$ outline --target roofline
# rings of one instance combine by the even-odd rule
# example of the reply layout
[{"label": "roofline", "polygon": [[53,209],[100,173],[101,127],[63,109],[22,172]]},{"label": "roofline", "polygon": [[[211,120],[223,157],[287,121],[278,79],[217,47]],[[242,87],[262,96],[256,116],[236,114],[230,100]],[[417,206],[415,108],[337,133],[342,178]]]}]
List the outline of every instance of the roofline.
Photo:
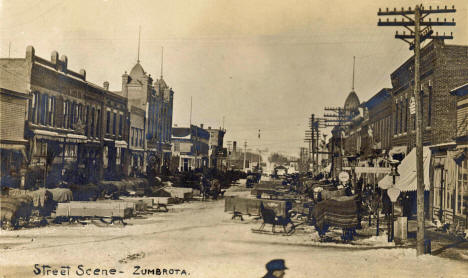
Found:
[{"label": "roofline", "polygon": [[0,92],[3,94],[5,94],[17,97],[26,99],[30,99],[32,97],[29,94],[16,91],[1,87],[0,88]]},{"label": "roofline", "polygon": [[[455,95],[462,96],[468,94],[468,83],[466,83],[462,85],[451,90],[450,93],[451,95]],[[465,90],[464,91],[464,92],[461,91]]]}]

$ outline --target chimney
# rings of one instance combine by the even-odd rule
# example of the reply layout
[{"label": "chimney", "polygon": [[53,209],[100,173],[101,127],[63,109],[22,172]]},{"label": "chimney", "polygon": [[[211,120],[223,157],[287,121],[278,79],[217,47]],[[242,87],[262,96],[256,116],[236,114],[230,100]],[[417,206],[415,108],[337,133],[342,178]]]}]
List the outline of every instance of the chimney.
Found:
[{"label": "chimney", "polygon": [[233,144],[233,153],[235,153],[237,149],[237,141],[234,141]]},{"label": "chimney", "polygon": [[204,125],[202,124],[200,124],[200,128],[203,129]]},{"label": "chimney", "polygon": [[82,77],[83,80],[86,80],[86,70],[82,69],[81,68],[79,72]]},{"label": "chimney", "polygon": [[61,70],[62,72],[66,72],[67,71],[68,59],[66,55],[62,55],[60,58],[61,66]]},{"label": "chimney", "polygon": [[35,54],[35,50],[33,46],[29,45],[28,47],[27,45],[26,52],[26,59],[30,61],[33,61]]},{"label": "chimney", "polygon": [[51,57],[51,63],[54,64],[54,65],[57,69],[57,64],[59,60],[59,56],[58,52],[54,50],[53,52],[52,50]]},{"label": "chimney", "polygon": [[109,82],[108,81],[104,81],[103,84],[104,89],[108,91],[109,89]]}]

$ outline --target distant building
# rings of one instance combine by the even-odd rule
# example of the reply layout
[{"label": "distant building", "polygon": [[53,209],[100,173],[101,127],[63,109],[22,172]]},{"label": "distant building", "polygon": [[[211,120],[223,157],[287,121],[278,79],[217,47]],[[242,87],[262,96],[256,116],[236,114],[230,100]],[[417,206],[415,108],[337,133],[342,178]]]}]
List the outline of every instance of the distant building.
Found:
[{"label": "distant building", "polygon": [[189,127],[172,127],[172,145],[173,143],[172,153],[178,163],[178,167],[179,171],[187,171],[205,168],[208,167],[209,155],[209,147],[210,133],[203,129],[203,125],[199,126],[192,125]]},{"label": "distant building", "polygon": [[[153,83],[152,77],[145,72],[139,61],[138,61],[128,75],[126,72],[122,75],[122,91],[117,93],[128,99],[128,110],[134,112],[129,115],[138,118],[130,121],[134,125],[130,127],[131,136],[138,141],[131,149],[131,163],[126,166],[134,168],[136,161],[146,171],[147,167],[155,169],[158,173],[163,165],[168,166],[171,159],[171,136],[174,92],[165,82],[162,76]],[[136,111],[144,111],[143,128],[141,125],[141,114]]]},{"label": "distant building", "polygon": [[221,169],[223,164],[222,164],[225,159],[226,158],[225,153],[223,146],[224,136],[226,132],[226,130],[220,128],[218,129],[213,129],[210,127],[209,128],[205,130],[208,131],[210,135],[209,142],[209,160],[208,167],[213,168]]}]

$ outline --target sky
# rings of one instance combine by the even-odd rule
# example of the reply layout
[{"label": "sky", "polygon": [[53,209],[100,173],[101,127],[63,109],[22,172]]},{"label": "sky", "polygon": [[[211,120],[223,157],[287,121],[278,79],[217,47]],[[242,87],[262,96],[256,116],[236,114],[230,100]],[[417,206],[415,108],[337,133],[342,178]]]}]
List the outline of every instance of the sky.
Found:
[{"label": "sky", "polygon": [[356,56],[355,75],[355,90],[361,102],[367,100],[383,88],[391,87],[390,74],[412,55],[405,42],[393,38],[397,27],[377,27],[378,8],[413,7],[419,3],[429,6],[455,5],[457,13],[447,15],[458,23],[456,27],[435,27],[438,32],[453,32],[455,39],[447,44],[468,44],[468,0],[441,1],[361,0],[292,0],[288,1],[258,0],[148,0],[144,1],[108,0],[0,0],[0,57],[25,57],[26,45],[34,45],[37,55],[49,59],[53,50],[68,57],[68,66],[73,70],[86,69],[88,80],[97,84],[109,81],[111,90],[121,90],[121,76],[125,71],[129,72],[137,60],[138,46],[138,30],[141,25],[140,61],[144,69],[156,79],[161,75],[161,55],[164,46],[163,77],[175,92],[174,113],[174,124],[187,127],[190,123],[190,108],[192,99],[192,124],[226,128],[225,141],[237,141],[240,146],[246,141],[250,150],[265,150],[299,156],[299,147],[304,146],[304,134],[310,114],[323,117],[324,107],[342,106],[352,87],[353,56]]}]

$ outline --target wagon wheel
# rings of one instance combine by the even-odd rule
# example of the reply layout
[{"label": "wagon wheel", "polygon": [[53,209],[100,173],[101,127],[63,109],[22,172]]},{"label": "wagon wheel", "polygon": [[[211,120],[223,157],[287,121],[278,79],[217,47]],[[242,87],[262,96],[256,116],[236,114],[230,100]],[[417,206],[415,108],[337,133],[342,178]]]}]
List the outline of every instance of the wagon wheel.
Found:
[{"label": "wagon wheel", "polygon": [[115,221],[117,221],[121,224],[125,226],[126,224],[127,226],[127,224],[122,217],[112,217],[111,221],[112,225]]},{"label": "wagon wheel", "polygon": [[113,223],[113,222],[112,218],[111,221],[106,221],[104,218],[106,217],[100,217],[99,219],[101,222],[106,224],[109,225]]}]

